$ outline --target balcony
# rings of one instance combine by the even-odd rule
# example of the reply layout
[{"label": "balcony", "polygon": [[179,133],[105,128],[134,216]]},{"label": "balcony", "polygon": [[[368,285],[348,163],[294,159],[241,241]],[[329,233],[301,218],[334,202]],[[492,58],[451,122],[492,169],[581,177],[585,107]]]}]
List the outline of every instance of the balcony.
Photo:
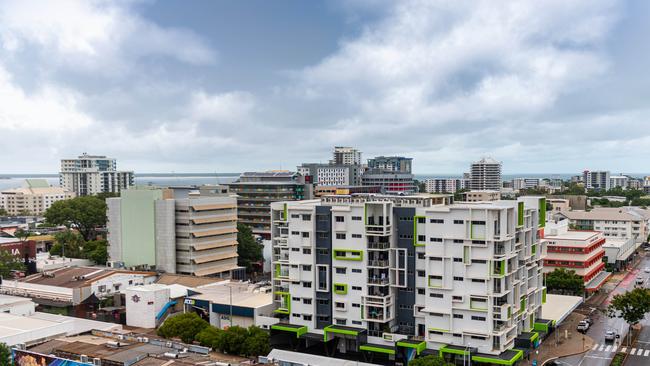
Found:
[{"label": "balcony", "polygon": [[382,250],[388,250],[390,247],[390,243],[386,242],[377,242],[373,243],[368,243],[367,247],[369,248],[367,249]]},{"label": "balcony", "polygon": [[375,285],[388,285],[390,281],[389,280],[388,278],[368,278],[368,284]]},{"label": "balcony", "polygon": [[386,260],[370,260],[368,261],[368,265],[369,267],[388,268],[389,266],[389,260],[385,259]]}]

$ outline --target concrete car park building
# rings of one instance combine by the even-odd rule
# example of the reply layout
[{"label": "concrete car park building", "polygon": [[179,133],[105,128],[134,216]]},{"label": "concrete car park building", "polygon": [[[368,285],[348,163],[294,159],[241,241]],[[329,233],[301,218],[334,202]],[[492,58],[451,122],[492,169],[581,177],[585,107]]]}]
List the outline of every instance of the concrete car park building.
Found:
[{"label": "concrete car park building", "polygon": [[308,346],[320,341],[330,354],[347,353],[371,354],[392,360],[407,359],[428,349],[435,350],[448,359],[469,350],[474,362],[517,362],[523,352],[514,349],[515,343],[533,345],[546,291],[542,279],[542,260],[545,250],[542,241],[546,203],[544,197],[523,197],[516,201],[449,204],[449,196],[413,195],[407,196],[368,195],[326,196],[320,200],[272,203],[273,289],[276,313],[282,320],[271,327],[272,335],[291,334],[290,341]]}]

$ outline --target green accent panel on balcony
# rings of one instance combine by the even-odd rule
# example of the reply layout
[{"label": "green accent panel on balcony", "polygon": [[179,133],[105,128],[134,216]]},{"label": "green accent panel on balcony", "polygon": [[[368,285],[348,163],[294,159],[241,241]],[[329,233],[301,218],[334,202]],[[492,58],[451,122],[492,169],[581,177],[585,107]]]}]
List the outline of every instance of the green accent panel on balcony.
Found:
[{"label": "green accent panel on balcony", "polygon": [[517,222],[517,226],[521,227],[522,226],[524,225],[524,212],[525,208],[524,206],[524,202],[518,202],[518,208],[517,213],[518,217]]},{"label": "green accent panel on balcony", "polygon": [[[363,250],[347,249],[346,249],[337,248],[333,250],[333,258],[337,260],[360,261],[362,261],[363,257]],[[347,254],[349,253],[350,255]]]},{"label": "green accent panel on balcony", "polygon": [[329,339],[328,340],[328,335],[329,333],[333,333],[345,335],[358,336],[359,332],[363,330],[356,330],[349,327],[334,325],[330,325],[323,328],[324,336],[324,340],[326,343]]},{"label": "green accent panel on balcony", "polygon": [[347,294],[348,290],[348,285],[346,284],[338,283],[334,283],[333,285],[333,289],[334,293],[341,295],[343,295]]},{"label": "green accent panel on balcony", "polygon": [[469,355],[469,351],[461,347],[457,346],[453,346],[443,345],[439,350],[439,356],[442,357],[444,353],[459,355],[463,356],[464,355]]},{"label": "green accent panel on balcony", "polygon": [[537,245],[532,245],[531,249],[532,255],[535,255],[537,250]]},{"label": "green accent panel on balcony", "polygon": [[542,290],[542,304],[545,304],[546,302],[547,293],[547,289],[545,286]]},{"label": "green accent panel on balcony", "polygon": [[397,347],[411,348],[416,350],[416,354],[418,355],[423,351],[426,349],[426,342],[424,341],[408,340],[401,340],[396,343]]},{"label": "green accent panel on balcony", "polygon": [[543,197],[539,199],[539,227],[543,228],[545,227],[546,217],[546,199],[547,198]]},{"label": "green accent panel on balcony", "polygon": [[425,216],[414,216],[413,219],[413,243],[415,247],[421,247],[426,245],[426,243],[418,243],[418,236],[417,231],[418,219],[421,218],[425,218]]},{"label": "green accent panel on balcony", "polygon": [[275,313],[286,314],[290,314],[291,310],[291,302],[290,293],[286,292],[276,291],[275,294],[277,295],[281,295],[283,299],[283,303],[281,308],[274,310]]},{"label": "green accent panel on balcony", "polygon": [[360,350],[365,351],[388,354],[393,355],[395,354],[395,350],[393,347],[378,345],[368,344],[364,344],[359,347]]},{"label": "green accent panel on balcony", "polygon": [[284,217],[283,216],[283,221],[288,221],[288,207],[287,203],[284,203],[283,213]]},{"label": "green accent panel on balcony", "polygon": [[525,311],[526,307],[526,295],[522,295],[520,299],[520,308],[519,312],[521,313],[521,312]]},{"label": "green accent panel on balcony", "polygon": [[523,357],[523,351],[521,350],[512,349],[503,353],[509,352],[513,354],[511,358],[503,358],[499,356],[483,355],[472,355],[472,361],[486,363],[490,364],[511,366]]},{"label": "green accent panel on balcony", "polygon": [[308,332],[308,330],[307,326],[300,326],[288,324],[275,324],[271,326],[271,329],[280,331],[291,332],[296,334],[296,338],[300,338],[300,337]]}]

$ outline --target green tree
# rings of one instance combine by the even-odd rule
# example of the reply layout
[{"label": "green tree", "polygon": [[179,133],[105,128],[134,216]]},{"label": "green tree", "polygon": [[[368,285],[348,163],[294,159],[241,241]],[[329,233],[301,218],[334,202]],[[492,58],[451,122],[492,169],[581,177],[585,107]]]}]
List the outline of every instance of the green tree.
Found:
[{"label": "green tree", "polygon": [[102,193],[98,193],[94,196],[104,201],[108,198],[120,197],[120,193],[110,192],[100,192]]},{"label": "green tree", "polygon": [[233,326],[225,330],[225,334],[222,340],[222,346],[221,350],[229,354],[242,355],[246,353],[244,345],[248,337],[248,329],[238,326]]},{"label": "green tree", "polygon": [[209,323],[201,318],[200,316],[193,312],[191,312],[168,318],[158,329],[157,334],[165,338],[179,337],[184,343],[189,343],[193,342],[198,334],[203,330],[209,326]]},{"label": "green tree", "polygon": [[547,288],[550,293],[555,293],[579,295],[583,293],[584,289],[584,282],[581,276],[577,275],[574,271],[561,268],[557,268],[552,272],[548,273],[546,276],[546,284]]},{"label": "green tree", "polygon": [[409,362],[409,366],[453,366],[453,364],[447,362],[442,358],[438,356],[432,355],[427,355],[429,356],[420,357],[413,360]]},{"label": "green tree", "polygon": [[205,328],[196,335],[195,341],[199,342],[202,346],[209,347],[214,349],[218,349],[218,343],[219,339],[222,335],[223,331],[213,326],[210,326]]},{"label": "green tree", "polygon": [[24,209],[18,212],[17,216],[33,216],[33,213],[28,210]]},{"label": "green tree", "polygon": [[0,366],[8,366],[12,365],[11,360],[11,349],[4,343],[0,343]]},{"label": "green tree", "polygon": [[108,246],[107,241],[102,239],[103,240],[98,240],[86,242],[83,248],[83,257],[91,260],[97,264],[105,265],[108,259]]},{"label": "green tree", "polygon": [[0,208],[0,216],[9,216],[8,212],[5,208],[1,207]]},{"label": "green tree", "polygon": [[[616,317],[624,319],[631,327],[639,323],[650,310],[650,290],[643,288],[635,288],[634,290],[621,294],[615,295],[607,309],[608,316],[612,318]],[[628,333],[631,337],[631,329]]]},{"label": "green tree", "polygon": [[454,201],[463,201],[464,199],[464,193],[470,191],[469,189],[459,189],[461,190],[457,190],[454,194]]},{"label": "green tree", "polygon": [[59,232],[54,235],[54,239],[55,243],[50,250],[50,254],[64,256],[70,258],[85,258],[83,251],[85,243],[84,238],[78,233],[72,230],[64,230],[66,231]]},{"label": "green tree", "polygon": [[96,238],[98,228],[105,226],[107,220],[106,215],[107,207],[105,201],[95,196],[82,196],[71,199],[54,202],[47,210],[44,215],[48,223],[59,225],[63,225],[69,228],[74,228],[78,230],[85,240],[92,240]]},{"label": "green tree", "polygon": [[22,242],[24,242],[31,234],[27,231],[22,229],[18,229],[14,232],[14,236],[20,240]]},{"label": "green tree", "polygon": [[248,329],[248,335],[243,347],[244,354],[242,355],[247,357],[254,356],[265,355],[270,352],[269,341],[269,333],[256,326],[250,326]]},{"label": "green tree", "polygon": [[7,278],[11,276],[12,271],[20,271],[25,270],[25,266],[21,259],[13,255],[8,251],[0,248],[0,277]]},{"label": "green tree", "polygon": [[237,250],[238,254],[238,265],[246,267],[247,271],[252,271],[252,264],[263,259],[263,246],[257,243],[253,236],[252,231],[249,227],[243,224],[237,224],[238,233],[237,236],[238,246]]}]

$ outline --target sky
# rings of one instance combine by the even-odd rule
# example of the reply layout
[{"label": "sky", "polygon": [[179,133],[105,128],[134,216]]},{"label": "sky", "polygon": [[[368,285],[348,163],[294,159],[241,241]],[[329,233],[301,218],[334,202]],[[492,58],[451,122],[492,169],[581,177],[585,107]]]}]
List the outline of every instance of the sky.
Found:
[{"label": "sky", "polygon": [[118,158],[118,168],[146,172],[235,172],[294,168],[302,162],[327,162],[333,146],[354,146],[363,151],[364,159],[379,155],[400,155],[414,158],[414,173],[462,174],[473,161],[487,155],[503,162],[504,173],[578,173],[585,169],[630,173],[650,171],[646,150],[650,144],[650,41],[650,2],[638,0],[454,1],[333,0],[329,1],[275,0],[58,1],[4,0],[0,3],[0,173],[57,173],[60,159],[85,152]]}]

